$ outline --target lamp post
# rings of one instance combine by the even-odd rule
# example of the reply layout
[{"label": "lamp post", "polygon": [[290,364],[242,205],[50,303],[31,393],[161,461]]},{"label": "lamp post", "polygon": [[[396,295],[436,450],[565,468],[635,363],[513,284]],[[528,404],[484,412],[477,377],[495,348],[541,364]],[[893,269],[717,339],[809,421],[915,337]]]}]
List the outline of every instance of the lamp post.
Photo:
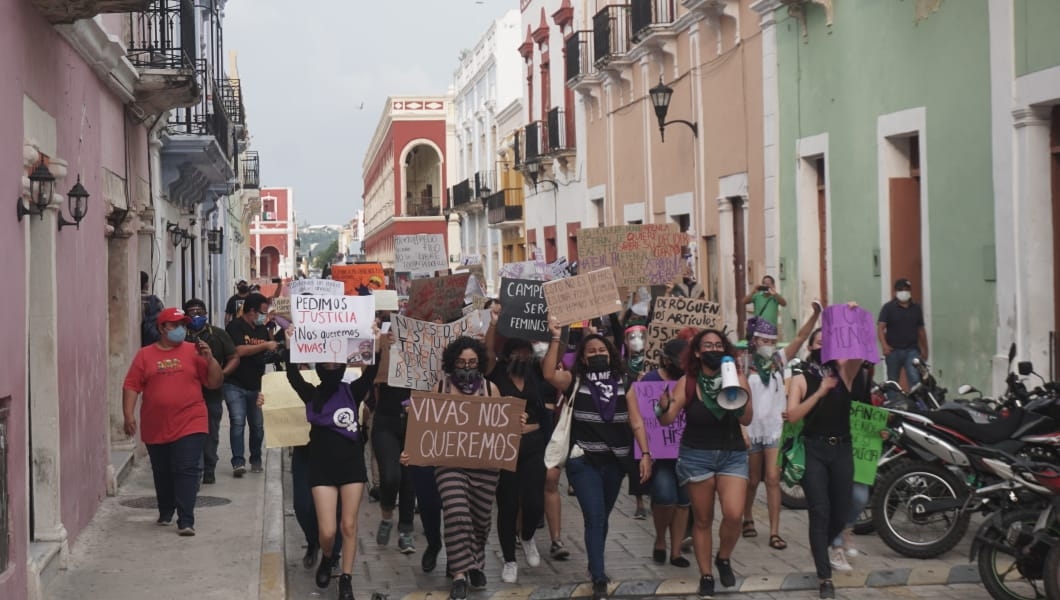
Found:
[{"label": "lamp post", "polygon": [[659,84],[650,89],[649,93],[659,125],[660,134],[662,142],[666,142],[664,133],[665,127],[672,124],[679,123],[686,125],[692,130],[694,137],[698,137],[698,123],[680,119],[666,121],[668,110],[673,93],[673,89],[663,83],[661,75],[660,77]]},{"label": "lamp post", "polygon": [[537,185],[540,183],[544,184],[545,183],[551,184],[554,192],[558,190],[558,184],[556,181],[549,179],[539,179],[540,175],[540,164],[538,160],[532,160],[525,163],[525,168],[536,192]]},{"label": "lamp post", "polygon": [[82,220],[87,214],[87,202],[90,195],[81,183],[80,175],[78,175],[76,183],[67,194],[68,204],[68,210],[73,220],[69,221],[60,212],[58,216],[58,228],[60,231],[67,226],[75,226],[79,231],[79,225]]},{"label": "lamp post", "polygon": [[54,187],[55,178],[45,164],[42,157],[29,176],[29,196],[30,204],[27,208],[23,203],[21,195],[17,198],[17,217],[20,222],[24,216],[31,215],[39,215],[43,220],[44,211],[50,202]]}]

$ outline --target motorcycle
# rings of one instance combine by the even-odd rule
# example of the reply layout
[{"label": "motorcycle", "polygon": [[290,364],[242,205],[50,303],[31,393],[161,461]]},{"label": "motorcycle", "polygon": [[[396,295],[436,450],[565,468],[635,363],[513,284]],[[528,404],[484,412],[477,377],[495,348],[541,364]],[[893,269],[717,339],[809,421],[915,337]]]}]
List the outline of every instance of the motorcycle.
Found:
[{"label": "motorcycle", "polygon": [[1016,481],[1030,491],[1050,500],[1044,509],[1036,510],[1027,508],[1008,511],[1000,510],[991,514],[980,527],[971,546],[969,560],[977,563],[981,582],[994,599],[1001,600],[1017,600],[1032,598],[1055,597],[1047,593],[1050,577],[1056,584],[1057,574],[1056,564],[1049,570],[1048,557],[1060,543],[1060,470],[1054,465],[1028,461],[991,448],[964,446],[963,450],[980,469],[992,472],[1004,481]]}]

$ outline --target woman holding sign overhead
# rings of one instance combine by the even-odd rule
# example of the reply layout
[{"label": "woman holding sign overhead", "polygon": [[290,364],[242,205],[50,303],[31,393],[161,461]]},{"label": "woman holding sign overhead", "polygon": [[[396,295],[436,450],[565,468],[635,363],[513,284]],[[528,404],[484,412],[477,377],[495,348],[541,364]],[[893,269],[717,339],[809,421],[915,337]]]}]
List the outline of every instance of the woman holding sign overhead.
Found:
[{"label": "woman holding sign overhead", "polygon": [[652,458],[645,429],[636,404],[627,401],[623,380],[624,370],[621,357],[613,344],[598,334],[585,335],[578,345],[571,371],[557,370],[561,340],[559,321],[549,316],[551,342],[542,364],[543,377],[557,389],[565,390],[565,395],[573,404],[570,432],[571,447],[566,463],[568,479],[573,486],[583,515],[585,538],[594,600],[608,597],[609,578],[605,570],[604,555],[609,517],[619,494],[623,477],[628,472],[627,465],[632,459],[632,445],[634,438],[642,452],[639,468],[640,482],[645,482],[651,477]]}]

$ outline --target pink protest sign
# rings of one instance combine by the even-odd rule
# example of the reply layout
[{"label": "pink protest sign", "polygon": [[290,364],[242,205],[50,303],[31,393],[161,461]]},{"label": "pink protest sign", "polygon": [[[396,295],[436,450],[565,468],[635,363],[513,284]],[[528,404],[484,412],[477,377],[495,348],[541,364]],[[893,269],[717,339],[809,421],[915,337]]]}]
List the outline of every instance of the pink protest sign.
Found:
[{"label": "pink protest sign", "polygon": [[873,315],[864,309],[843,304],[838,304],[826,307],[822,316],[822,344],[821,357],[823,362],[840,359],[858,359],[876,363],[881,359],[877,345],[876,324]]},{"label": "pink protest sign", "polygon": [[[683,410],[675,422],[668,426],[662,426],[655,414],[654,410],[664,389],[673,389],[677,382],[672,381],[651,381],[649,382],[637,382],[632,385],[632,389],[635,394],[647,435],[650,451],[653,459],[676,459],[685,423],[685,414]],[[639,459],[641,455],[641,450],[638,445],[634,444],[634,456]]]}]

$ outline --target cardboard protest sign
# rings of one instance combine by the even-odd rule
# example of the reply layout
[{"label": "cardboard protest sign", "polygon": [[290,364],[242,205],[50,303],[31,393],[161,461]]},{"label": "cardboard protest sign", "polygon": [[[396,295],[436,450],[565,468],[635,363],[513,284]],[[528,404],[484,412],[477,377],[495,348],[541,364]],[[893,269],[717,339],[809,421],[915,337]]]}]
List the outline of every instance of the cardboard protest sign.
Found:
[{"label": "cardboard protest sign", "polygon": [[646,224],[592,228],[580,230],[578,239],[579,257],[579,269],[594,270],[609,266],[614,268],[618,287],[632,289],[642,285],[666,284],[678,280],[687,262],[682,258],[682,248],[688,245],[688,236],[675,224]]},{"label": "cardboard protest sign", "polygon": [[436,271],[445,271],[449,269],[448,255],[443,234],[419,234],[415,235],[394,235],[395,271],[433,275]]},{"label": "cardboard protest sign", "polygon": [[705,300],[683,297],[663,296],[655,299],[652,319],[649,323],[646,348],[646,359],[649,365],[658,367],[663,345],[668,341],[675,338],[680,331],[686,327],[722,329],[722,317],[719,304]]},{"label": "cardboard protest sign", "polygon": [[454,320],[461,316],[470,277],[469,272],[450,276],[416,280],[412,282],[409,300],[405,315],[410,318],[419,320],[430,321],[439,318],[446,322]]},{"label": "cardboard protest sign", "polygon": [[343,282],[330,279],[315,279],[303,278],[291,282],[288,286],[291,296],[310,294],[311,295],[331,296],[332,295],[344,295],[344,286]]},{"label": "cardboard protest sign", "polygon": [[414,465],[516,471],[522,427],[519,419],[525,408],[525,400],[512,397],[497,398],[421,392],[413,392],[409,407],[404,450],[409,456],[409,463]]},{"label": "cardboard protest sign", "polygon": [[549,341],[551,337],[548,328],[548,310],[543,291],[543,282],[523,279],[502,279],[500,293],[501,311],[497,328],[499,333],[508,338],[520,338],[535,341]]},{"label": "cardboard protest sign", "polygon": [[441,373],[441,360],[443,351],[448,344],[458,337],[472,334],[478,325],[478,316],[473,314],[451,323],[439,324],[411,319],[400,315],[392,315],[392,330],[395,340],[389,351],[387,382],[390,386],[416,390],[429,391],[435,389]]},{"label": "cardboard protest sign", "polygon": [[545,275],[543,269],[544,263],[540,263],[532,261],[507,263],[501,266],[499,270],[499,276],[503,279],[545,280]]},{"label": "cardboard protest sign", "polygon": [[290,298],[285,296],[273,298],[269,309],[278,316],[290,319],[291,313],[291,305]]},{"label": "cardboard protest sign", "polygon": [[621,311],[622,305],[612,270],[606,268],[576,276],[554,280],[544,284],[543,289],[549,313],[558,320],[561,325],[566,325]]},{"label": "cardboard protest sign", "polygon": [[398,304],[398,293],[394,290],[373,290],[372,294],[375,299],[376,309],[378,311],[397,311],[399,307]]},{"label": "cardboard protest sign", "polygon": [[[676,381],[664,381],[658,382],[635,382],[632,386],[642,417],[648,439],[649,449],[653,459],[677,459],[681,438],[686,422],[685,411],[682,411],[675,421],[668,426],[662,426],[656,416],[654,411],[664,390],[673,390]],[[639,459],[642,453],[639,445],[634,444],[634,457]]]},{"label": "cardboard protest sign", "polygon": [[365,287],[371,290],[378,290],[385,289],[385,275],[381,263],[362,263],[358,264],[332,265],[331,273],[333,280],[342,282],[344,286],[344,295],[358,295],[361,288]]},{"label": "cardboard protest sign", "polygon": [[821,359],[825,362],[838,359],[858,359],[876,363],[880,360],[877,338],[876,321],[872,314],[860,307],[852,307],[845,304],[836,304],[824,309],[822,317],[822,340]]},{"label": "cardboard protest sign", "polygon": [[[265,427],[265,444],[267,448],[276,448],[292,446],[303,446],[308,443],[310,426],[306,419],[305,403],[300,399],[288,382],[285,373],[277,371],[265,374],[262,379],[261,391],[265,398],[265,403],[262,407]],[[302,372],[306,380],[315,384],[319,383],[315,371],[307,370]]]},{"label": "cardboard protest sign", "polygon": [[882,452],[883,440],[879,433],[887,428],[888,411],[862,402],[851,403],[850,424],[854,462],[854,482],[870,485],[875,483],[878,462]]},{"label": "cardboard protest sign", "polygon": [[291,363],[323,362],[347,362],[350,352],[361,352],[360,341],[372,340],[375,306],[373,296],[320,296],[299,295],[291,297],[292,309],[292,323],[295,328],[294,336],[288,342],[291,352]]}]

